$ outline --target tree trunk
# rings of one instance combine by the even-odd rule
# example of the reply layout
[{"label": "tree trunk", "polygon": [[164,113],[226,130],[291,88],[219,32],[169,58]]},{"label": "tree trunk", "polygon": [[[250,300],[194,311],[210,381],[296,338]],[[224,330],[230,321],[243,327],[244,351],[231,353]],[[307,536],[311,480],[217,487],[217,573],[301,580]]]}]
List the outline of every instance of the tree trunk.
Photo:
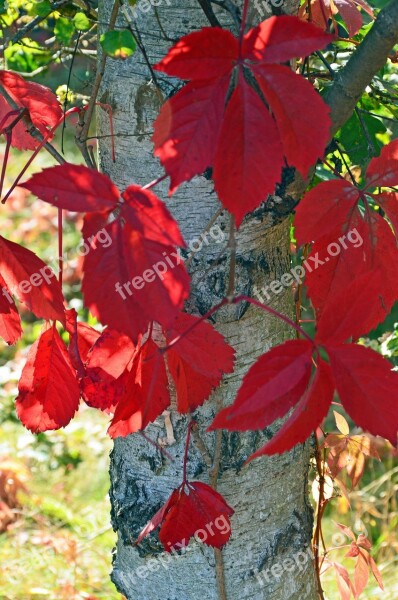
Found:
[{"label": "tree trunk", "polygon": [[[242,468],[245,459],[272,435],[276,428],[242,434],[223,432],[217,487],[234,510],[231,540],[220,554],[194,541],[181,556],[165,554],[154,534],[137,548],[134,543],[138,533],[181,481],[187,419],[170,411],[175,441],[165,449],[174,458],[173,463],[140,435],[117,439],[111,458],[111,493],[113,526],[119,535],[112,580],[128,600],[246,600],[274,599],[305,600],[317,598],[311,550],[312,512],[308,499],[307,482],[310,446],[301,444],[285,455],[259,459]],[[122,62],[108,59],[99,99],[113,107],[117,162],[112,163],[109,137],[100,138],[100,166],[122,189],[133,182],[147,184],[163,172],[152,154],[151,134],[153,121],[159,111],[161,99],[141,52],[137,51],[133,58]],[[232,402],[243,376],[258,356],[274,345],[292,337],[294,333],[281,322],[252,306],[227,306],[213,317],[215,325],[237,352],[236,369],[196,414],[200,434],[191,445],[188,467],[188,479],[210,482],[208,458],[215,455],[217,432],[206,433],[206,428],[220,407]],[[296,199],[287,186],[293,175],[287,170],[277,194],[245,220],[237,235],[236,290],[249,295],[290,270],[289,220],[286,216]],[[204,314],[225,295],[228,285],[229,261],[226,248],[229,232],[229,218],[224,214],[219,217],[189,267],[193,277],[191,298],[186,309],[195,314]],[[172,42],[165,39],[160,26],[172,41],[209,23],[196,0],[163,0],[146,12],[136,9],[138,28],[150,63],[158,62]],[[192,182],[183,185],[167,204],[178,222],[187,242],[196,240],[220,206],[210,181],[197,176]],[[272,307],[292,317],[294,309],[291,289],[286,288],[271,299]],[[158,443],[166,436],[165,419],[161,416],[145,433]],[[105,31],[114,0],[100,0],[100,21]],[[164,99],[172,92],[178,82],[159,77]],[[99,136],[109,135],[109,124],[101,110],[98,116]],[[162,199],[167,199],[167,186],[164,182],[154,190]],[[222,23],[234,27],[224,11],[215,11]],[[283,5],[291,11],[298,6],[295,1]],[[221,574],[223,560],[225,577],[225,594]],[[150,4],[142,1],[135,5],[145,7]],[[120,12],[120,25],[126,24]]]}]

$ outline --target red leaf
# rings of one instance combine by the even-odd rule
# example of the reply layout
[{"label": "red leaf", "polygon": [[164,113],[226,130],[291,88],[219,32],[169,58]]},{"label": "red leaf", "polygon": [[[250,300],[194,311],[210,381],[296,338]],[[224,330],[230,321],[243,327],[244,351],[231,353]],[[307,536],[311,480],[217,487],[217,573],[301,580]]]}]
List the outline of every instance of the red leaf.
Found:
[{"label": "red leaf", "polygon": [[122,216],[129,222],[130,226],[144,237],[160,244],[184,247],[185,243],[183,239],[177,223],[173,218],[163,202],[153,193],[136,185],[131,185],[121,194],[126,203],[122,207]]},{"label": "red leaf", "polygon": [[119,401],[120,395],[123,391],[125,386],[125,378],[120,379],[123,375],[129,364],[132,360],[136,350],[130,338],[114,330],[106,329],[97,340],[93,346],[88,352],[85,365],[86,371],[86,375],[82,381],[83,398],[89,406],[103,410],[108,410]]},{"label": "red leaf", "polygon": [[26,304],[31,311],[39,318],[50,320],[58,320],[64,323],[65,319],[62,290],[53,270],[48,266],[31,251],[0,236],[0,271],[7,287],[18,300]]},{"label": "red leaf", "polygon": [[375,202],[383,209],[387,216],[393,228],[396,238],[398,238],[398,193],[394,192],[381,192],[383,193],[371,195]]},{"label": "red leaf", "polygon": [[182,37],[169,51],[165,57],[154,68],[177,78],[189,80],[205,80],[218,78],[230,73],[239,55],[239,47],[237,39],[227,30],[219,28],[208,27]]},{"label": "red leaf", "polygon": [[18,388],[19,394],[16,403],[17,416],[25,426],[34,433],[57,429],[66,426],[73,417],[78,407],[80,393],[74,370],[70,361],[68,352],[56,328],[52,327],[43,332],[29,350],[27,361],[22,373]]},{"label": "red leaf", "polygon": [[350,217],[359,199],[359,191],[351,183],[338,179],[329,181],[321,182],[304,195],[297,208],[294,222],[296,239],[299,246],[312,242],[324,236],[337,239],[339,235],[343,234],[345,225],[350,221]]},{"label": "red leaf", "polygon": [[327,349],[338,393],[345,409],[357,425],[375,435],[381,436],[389,440],[393,445],[397,445],[398,419],[398,375],[392,371],[390,363],[374,351],[369,348],[353,344],[348,344],[338,347],[327,346]]},{"label": "red leaf", "polygon": [[[37,147],[38,143],[26,130],[26,126],[21,119],[12,129],[12,138],[11,145],[15,148],[22,150],[33,150]],[[5,99],[0,94],[0,123],[9,114],[12,109]],[[9,125],[12,121],[15,116],[9,119],[5,122],[5,126]]]},{"label": "red leaf", "polygon": [[382,148],[380,156],[372,159],[369,164],[366,174],[366,189],[370,187],[390,187],[398,185],[398,139],[396,139],[391,142]]},{"label": "red leaf", "polygon": [[164,104],[154,125],[154,155],[159,158],[171,180],[170,185],[170,193],[174,192],[181,183],[190,179],[195,175],[203,173],[213,162],[217,143],[222,122],[229,83],[229,78],[225,77],[216,82],[194,82],[188,84],[168,101]]},{"label": "red leaf", "polygon": [[178,489],[173,490],[172,494],[166,502],[152,518],[143,529],[140,533],[135,543],[137,545],[146,537],[160,525],[163,521],[167,513],[178,501],[180,488],[176,488]]},{"label": "red leaf", "polygon": [[355,599],[358,599],[364,590],[367,584],[369,577],[369,566],[367,561],[362,552],[359,552],[356,563],[354,574]]},{"label": "red leaf", "polygon": [[9,345],[13,344],[21,337],[22,333],[21,320],[12,297],[8,290],[4,280],[0,274],[0,335],[5,341]]},{"label": "red leaf", "polygon": [[245,376],[234,403],[218,413],[209,429],[222,428],[241,431],[262,429],[287,413],[289,409],[297,403],[305,391],[311,375],[313,346],[307,340],[290,340],[279,346],[275,347],[260,357]]},{"label": "red leaf", "polygon": [[69,355],[72,365],[77,372],[78,379],[81,380],[85,377],[86,373],[84,363],[87,359],[88,353],[91,348],[100,336],[100,332],[83,323],[77,321],[77,312],[72,308],[71,310],[66,311],[67,317],[67,323],[66,327],[70,336],[70,340],[68,348]]},{"label": "red leaf", "polygon": [[[354,36],[362,26],[362,17],[356,6],[361,6],[369,15],[373,17],[373,11],[369,5],[363,0],[333,0],[333,4],[330,0],[311,0],[310,14],[312,23],[323,29],[327,28],[329,19],[334,19],[334,15],[339,12],[346,25],[350,37]],[[307,4],[303,4],[300,10],[300,16],[304,18],[310,16],[306,13],[308,9]],[[335,22],[335,27],[337,26]]]},{"label": "red leaf", "polygon": [[336,522],[337,527],[348,537],[355,543],[356,539],[354,534],[351,529],[343,524],[337,523]]},{"label": "red leaf", "polygon": [[214,388],[218,387],[224,374],[233,371],[234,363],[234,350],[225,341],[222,335],[215,330],[208,322],[201,321],[198,325],[198,318],[181,312],[171,330],[167,332],[166,339],[168,344],[191,328],[192,330],[175,343],[167,353],[167,361],[170,373],[175,383],[177,396],[178,411],[183,414],[194,410],[208,398]]},{"label": "red leaf", "polygon": [[234,513],[233,509],[227,504],[222,496],[211,487],[201,482],[186,482],[174,491],[166,504],[145,527],[138,538],[137,544],[160,524],[162,524],[159,534],[160,539],[166,552],[186,547],[192,537],[209,546],[220,548],[228,542],[231,534],[230,518]]},{"label": "red leaf", "polygon": [[381,574],[374,560],[371,556],[368,557],[369,565],[376,580],[379,586],[382,590],[384,590],[384,586]]},{"label": "red leaf", "polygon": [[77,322],[77,313],[75,309],[70,309],[66,311],[66,328],[70,336],[70,341],[68,349],[72,365],[78,373],[79,377],[83,377],[85,373],[83,364],[87,359],[88,352],[100,336],[100,332],[86,324],[81,322]]},{"label": "red leaf", "polygon": [[111,437],[125,436],[143,429],[164,412],[170,404],[167,375],[163,356],[159,353],[159,349],[152,339],[148,339],[139,350],[135,357],[133,366],[129,375],[125,392],[118,402],[112,422],[108,430]]},{"label": "red leaf", "polygon": [[[31,120],[34,126],[45,136],[50,129],[54,128],[62,117],[62,110],[56,96],[46,87],[30,81],[25,81],[19,74],[9,71],[0,71],[0,82],[9,94],[18,105],[27,109]],[[36,144],[32,144],[28,148],[36,147]]]},{"label": "red leaf", "polygon": [[189,292],[189,277],[178,254],[172,246],[166,246],[145,238],[136,231],[127,223],[123,227],[120,218],[109,224],[96,215],[86,215],[83,231],[85,239],[96,234],[102,227],[113,241],[108,247],[100,246],[86,255],[84,262],[83,292],[86,304],[94,315],[103,323],[130,336],[135,342],[141,333],[145,332],[150,322],[154,320],[166,326],[170,325],[180,310]]},{"label": "red leaf", "polygon": [[[255,209],[274,191],[276,183],[280,180],[281,171],[284,164],[282,146],[276,125],[263,102],[258,95],[245,80],[241,72],[240,78],[226,109],[214,163],[214,176],[215,188],[223,205],[235,216],[237,226],[239,227],[245,215]],[[267,161],[262,160],[264,149],[264,140],[266,140],[267,156]]]},{"label": "red leaf", "polygon": [[[317,341],[323,342],[333,337],[333,343],[343,342],[351,336],[355,339],[371,330],[386,317],[398,296],[398,280],[393,274],[398,268],[398,249],[392,232],[386,221],[373,211],[365,213],[365,220],[356,208],[350,212],[349,221],[340,227],[345,234],[339,238],[335,236],[324,236],[313,244],[311,253],[305,264],[310,264],[311,272],[307,274],[306,281],[309,296],[316,310],[317,318]],[[366,298],[365,302],[362,291],[366,286]],[[355,244],[349,243],[350,237],[355,240]],[[317,256],[320,260],[319,266],[315,263]],[[333,254],[330,253],[329,248],[333,248]]]},{"label": "red leaf", "polygon": [[244,57],[256,62],[273,63],[281,63],[286,62],[293,58],[304,57],[324,47],[334,40],[334,36],[325,33],[320,29],[309,23],[305,23],[293,16],[272,16],[248,32],[245,36],[243,46],[243,53]]},{"label": "red leaf", "polygon": [[[317,158],[322,157],[330,135],[331,122],[329,116],[330,110],[308,81],[293,72],[288,67],[277,65],[256,66],[253,70],[264,96],[271,109],[277,124],[283,147],[284,154],[288,163],[295,166],[304,177]],[[323,124],[321,128],[314,127],[314,122]],[[293,88],[295,92],[295,102],[291,101]]]},{"label": "red leaf", "polygon": [[341,599],[342,600],[350,600],[351,596],[351,593],[353,590],[352,586],[347,569],[342,565],[336,562],[332,562],[333,566],[335,570],[337,583]]},{"label": "red leaf", "polygon": [[[257,61],[284,62],[297,54],[304,55],[323,46],[333,38],[294,17],[273,17],[249,32],[245,38],[242,56],[238,57],[238,43],[229,33],[217,28],[206,29],[187,36],[172,49],[159,67],[170,75],[189,78],[194,74],[198,79],[191,82],[165,103],[155,124],[154,140],[155,152],[171,179],[170,194],[183,182],[213,166],[213,177],[216,190],[222,203],[235,216],[238,227],[246,214],[256,208],[273,192],[280,178],[284,160],[280,136],[273,117],[260,95],[247,83],[242,68],[255,69]],[[281,78],[287,68],[269,66],[269,75],[263,65],[260,73],[267,78],[267,94],[272,97],[273,109],[278,115],[282,137],[291,164],[303,172],[322,155],[325,143],[329,136],[330,123],[326,107],[305,81],[299,81],[290,73]],[[236,64],[239,68],[238,82],[224,110],[231,69]],[[299,153],[297,139],[303,130],[310,141]],[[317,121],[316,134],[308,134],[308,125],[310,113]],[[279,96],[293,108],[288,109],[282,106]],[[281,124],[288,114],[289,126]],[[292,93],[296,98],[296,103],[291,103]],[[217,70],[211,68],[214,61]]]},{"label": "red leaf", "polygon": [[315,375],[311,384],[297,405],[292,414],[273,438],[266,444],[248,459],[251,460],[265,454],[270,455],[277,453],[282,453],[291,449],[296,445],[304,442],[321,423],[326,416],[329,408],[332,401],[335,387],[331,372],[329,365],[320,359]]},{"label": "red leaf", "polygon": [[35,194],[38,198],[51,204],[56,207],[75,212],[88,212],[110,210],[114,208],[119,200],[120,194],[118,189],[107,176],[85,166],[66,163],[45,169],[35,174],[26,182],[19,185]]}]

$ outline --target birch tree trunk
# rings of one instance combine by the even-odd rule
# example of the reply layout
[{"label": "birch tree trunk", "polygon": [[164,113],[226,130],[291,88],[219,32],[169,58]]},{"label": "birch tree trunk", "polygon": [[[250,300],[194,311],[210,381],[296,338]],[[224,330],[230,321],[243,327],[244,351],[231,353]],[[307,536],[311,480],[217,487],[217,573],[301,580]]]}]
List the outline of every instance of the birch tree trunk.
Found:
[{"label": "birch tree trunk", "polygon": [[[308,498],[307,481],[310,453],[309,445],[299,445],[286,455],[261,458],[242,468],[247,457],[270,437],[275,429],[243,434],[223,432],[217,487],[236,512],[232,519],[232,539],[222,552],[225,580],[223,592],[220,553],[216,559],[212,548],[194,543],[181,556],[165,554],[154,535],[137,548],[134,543],[138,533],[181,481],[183,455],[188,419],[171,412],[174,441],[167,449],[174,463],[139,435],[116,439],[111,459],[111,493],[113,526],[119,536],[111,579],[128,600],[261,600],[311,600],[317,597],[311,552],[312,512]],[[100,138],[100,166],[122,189],[133,182],[145,184],[162,174],[161,167],[152,155],[151,131],[162,100],[141,52],[137,51],[132,58],[123,62],[108,59],[99,99],[113,107],[117,162],[112,162],[109,137]],[[285,325],[252,306],[228,306],[214,316],[215,325],[237,352],[236,369],[196,414],[201,434],[191,446],[188,467],[188,478],[210,482],[208,458],[216,456],[216,432],[206,433],[206,428],[220,407],[232,402],[243,376],[259,355],[294,335]],[[255,286],[261,288],[290,270],[289,228],[288,215],[296,199],[294,191],[288,188],[293,175],[287,171],[277,193],[244,222],[237,235],[236,285],[238,292],[253,296]],[[149,62],[156,63],[176,39],[209,23],[196,0],[158,0],[138,3],[149,10],[136,10],[136,23]],[[189,267],[193,277],[192,294],[186,310],[203,315],[226,294],[228,284],[229,260],[226,247],[229,231],[229,217],[221,215]],[[183,186],[168,200],[166,182],[156,187],[156,193],[165,200],[180,226],[187,243],[196,241],[220,206],[210,181],[202,176]],[[291,289],[286,288],[272,297],[271,306],[292,317],[294,308]],[[164,418],[160,417],[145,433],[158,443],[167,437]],[[100,21],[105,31],[114,0],[100,0]],[[165,99],[180,83],[162,78],[158,82]],[[98,118],[98,136],[109,136],[109,122],[100,111]],[[221,9],[216,13],[221,22],[234,30],[233,20]],[[293,13],[299,3],[295,0],[283,4],[284,12]],[[253,13],[252,23],[267,16]],[[120,12],[118,24],[125,25],[124,15]]]}]

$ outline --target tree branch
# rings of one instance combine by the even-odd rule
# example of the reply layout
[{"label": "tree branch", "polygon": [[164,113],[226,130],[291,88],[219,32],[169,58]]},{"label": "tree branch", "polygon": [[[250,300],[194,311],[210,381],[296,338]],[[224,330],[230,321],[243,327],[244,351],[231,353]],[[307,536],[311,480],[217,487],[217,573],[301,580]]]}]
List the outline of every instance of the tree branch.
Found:
[{"label": "tree branch", "polygon": [[336,133],[349,118],[354,110],[358,101],[366,87],[370,84],[374,76],[385,64],[394,46],[398,41],[398,0],[391,0],[389,4],[380,12],[373,26],[362,42],[357,48],[347,63],[337,74],[325,98],[326,103],[331,107],[332,135]]}]

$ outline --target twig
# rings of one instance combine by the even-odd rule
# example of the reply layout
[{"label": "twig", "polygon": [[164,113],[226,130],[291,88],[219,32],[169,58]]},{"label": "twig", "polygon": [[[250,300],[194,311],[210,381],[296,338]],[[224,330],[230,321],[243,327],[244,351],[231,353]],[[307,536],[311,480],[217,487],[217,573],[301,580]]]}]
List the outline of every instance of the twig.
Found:
[{"label": "twig", "polygon": [[221,25],[216,16],[211,5],[210,0],[197,0],[207,18],[209,22],[212,27],[221,27]]},{"label": "twig", "polygon": [[[104,75],[107,58],[106,52],[103,52],[96,74],[89,103],[84,114],[82,114],[78,124],[75,139],[76,143],[80,150],[88,166],[93,167],[92,161],[87,149],[87,141],[89,129],[93,115],[96,102],[100,86]],[[119,0],[115,0],[111,13],[108,31],[112,31],[115,27],[120,5]]]}]

